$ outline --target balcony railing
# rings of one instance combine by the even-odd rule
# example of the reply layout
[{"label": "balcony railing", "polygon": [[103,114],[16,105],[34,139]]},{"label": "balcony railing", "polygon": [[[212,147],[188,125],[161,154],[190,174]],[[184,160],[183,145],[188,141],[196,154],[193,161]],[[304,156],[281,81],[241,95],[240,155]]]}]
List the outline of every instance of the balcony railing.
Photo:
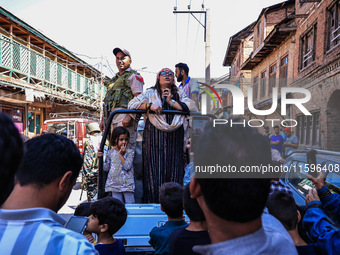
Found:
[{"label": "balcony railing", "polygon": [[31,49],[4,35],[0,35],[0,67],[6,69],[15,74],[15,78],[18,78],[22,80],[26,79],[26,82],[31,83],[55,90],[66,95],[71,95],[87,101],[89,103],[100,102],[101,85],[96,81],[76,72],[60,63],[56,62],[36,51]]}]

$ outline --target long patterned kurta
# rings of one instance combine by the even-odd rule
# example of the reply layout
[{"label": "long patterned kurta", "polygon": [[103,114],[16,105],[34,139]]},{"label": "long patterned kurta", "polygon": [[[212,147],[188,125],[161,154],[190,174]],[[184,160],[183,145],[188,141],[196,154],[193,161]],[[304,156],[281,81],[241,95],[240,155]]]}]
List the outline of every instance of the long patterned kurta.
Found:
[{"label": "long patterned kurta", "polygon": [[[167,115],[162,117],[171,128],[163,126],[154,118],[161,118],[161,116],[157,116],[150,114],[146,122],[143,134],[143,180],[144,202],[147,203],[159,203],[159,189],[162,184],[168,182],[176,182],[183,185],[184,168],[183,151],[184,135],[183,122],[184,116],[174,115]],[[148,89],[140,95],[132,100],[129,105],[129,109],[138,109],[143,102],[153,102],[161,106],[162,102],[155,89]],[[187,105],[194,104],[182,91],[178,91],[178,93],[174,95],[174,100],[183,102]],[[163,109],[168,110],[175,110],[165,102]]]},{"label": "long patterned kurta", "polygon": [[108,151],[105,161],[104,167],[104,171],[109,172],[108,175],[105,187],[105,192],[134,192],[135,187],[134,180],[134,172],[133,165],[134,151],[131,149],[127,149],[126,153],[124,154],[125,162],[123,165],[121,161],[118,150],[112,149]]}]

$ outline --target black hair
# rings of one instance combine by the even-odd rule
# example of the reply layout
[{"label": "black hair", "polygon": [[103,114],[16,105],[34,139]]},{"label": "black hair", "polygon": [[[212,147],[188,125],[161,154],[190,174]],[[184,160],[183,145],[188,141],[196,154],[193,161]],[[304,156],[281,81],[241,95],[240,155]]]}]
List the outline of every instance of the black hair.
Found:
[{"label": "black hair", "polygon": [[[226,166],[230,165],[238,169],[245,166],[254,166],[267,165],[271,163],[271,153],[268,139],[255,129],[248,126],[238,125],[231,126],[226,124],[214,126],[212,121],[206,125],[203,133],[196,142],[195,159],[195,166],[213,166],[215,165]],[[226,220],[236,222],[248,222],[259,218],[263,212],[270,189],[270,179],[245,177],[241,179],[221,178],[205,178],[203,175],[202,178],[195,177],[200,186],[205,202],[210,210],[218,216]],[[229,118],[227,123],[240,123],[242,118]]]},{"label": "black hair", "polygon": [[189,75],[189,68],[187,64],[183,63],[179,63],[175,65],[175,68],[179,68],[179,70],[185,70],[183,71],[187,74],[185,75]]},{"label": "black hair", "polygon": [[277,191],[275,192],[274,192],[268,197],[267,206],[269,213],[279,220],[285,228],[287,231],[295,229],[298,223],[298,217],[297,210],[298,210],[297,206],[293,197],[285,192],[281,191]]},{"label": "black hair", "polygon": [[180,184],[173,182],[167,182],[169,183],[164,183],[161,187],[159,193],[160,193],[159,197],[160,203],[164,212],[170,217],[175,218],[181,217],[183,214],[183,188]]},{"label": "black hair", "polygon": [[98,218],[99,224],[108,224],[108,233],[111,235],[115,234],[125,223],[127,218],[127,211],[124,203],[117,199],[112,197],[106,197],[102,199],[94,202],[93,202],[90,208],[90,213]]},{"label": "black hair", "polygon": [[74,215],[75,216],[82,216],[89,217],[91,215],[90,211],[90,207],[92,203],[90,202],[84,202],[80,204],[75,208]]},{"label": "black hair", "polygon": [[204,214],[199,205],[196,198],[191,198],[189,186],[191,184],[189,183],[184,187],[183,198],[183,206],[187,216],[188,216],[191,221],[199,222],[200,221],[205,221],[205,217]]},{"label": "black hair", "polygon": [[23,155],[24,155],[23,142],[18,130],[13,123],[11,118],[8,114],[0,113],[0,205],[6,200],[13,188],[14,184],[14,177],[22,161]]},{"label": "black hair", "polygon": [[111,142],[110,140],[112,146],[118,145],[117,144],[117,140],[119,139],[120,135],[128,134],[126,135],[128,135],[128,139],[130,138],[130,134],[128,130],[125,127],[119,126],[115,128],[112,133],[111,140]]},{"label": "black hair", "polygon": [[274,129],[278,128],[279,129],[281,128],[277,125],[276,126],[275,124]]},{"label": "black hair", "polygon": [[73,141],[63,136],[49,133],[49,134],[42,135],[28,140],[25,144],[25,153],[23,162],[17,173],[16,178],[20,185],[22,186],[34,184],[41,188],[51,183],[63,175],[68,171],[72,171],[71,180],[69,181],[73,181],[78,177],[83,161],[79,150]]}]

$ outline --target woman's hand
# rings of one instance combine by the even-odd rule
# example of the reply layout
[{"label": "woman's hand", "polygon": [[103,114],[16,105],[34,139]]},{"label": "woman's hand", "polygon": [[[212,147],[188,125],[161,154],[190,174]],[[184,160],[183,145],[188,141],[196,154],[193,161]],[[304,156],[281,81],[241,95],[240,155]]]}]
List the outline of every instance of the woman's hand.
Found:
[{"label": "woman's hand", "polygon": [[166,101],[170,106],[172,97],[171,90],[169,89],[164,89],[163,92],[162,97],[166,97]]},{"label": "woman's hand", "polygon": [[162,111],[162,107],[156,104],[152,104],[150,108],[150,110],[155,112],[156,114],[160,114]]}]

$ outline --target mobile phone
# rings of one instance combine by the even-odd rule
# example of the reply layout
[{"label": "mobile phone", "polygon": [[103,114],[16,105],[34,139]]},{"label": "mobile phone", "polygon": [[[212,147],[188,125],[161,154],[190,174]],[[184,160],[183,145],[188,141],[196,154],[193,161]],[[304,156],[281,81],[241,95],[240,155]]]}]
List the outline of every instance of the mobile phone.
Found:
[{"label": "mobile phone", "polygon": [[69,220],[65,225],[65,228],[72,230],[78,233],[83,234],[84,231],[87,225],[88,219],[88,217],[78,216],[72,216]]}]

